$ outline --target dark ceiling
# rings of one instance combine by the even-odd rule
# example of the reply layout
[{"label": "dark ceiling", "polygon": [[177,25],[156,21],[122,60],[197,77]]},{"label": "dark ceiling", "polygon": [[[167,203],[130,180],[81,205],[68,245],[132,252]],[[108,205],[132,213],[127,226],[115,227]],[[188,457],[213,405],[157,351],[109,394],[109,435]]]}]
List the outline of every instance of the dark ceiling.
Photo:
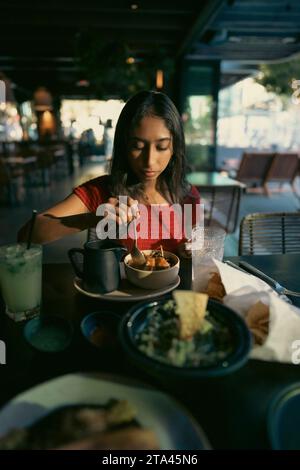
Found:
[{"label": "dark ceiling", "polygon": [[193,48],[193,55],[203,59],[207,58],[211,59],[259,61],[272,61],[288,57],[300,51],[300,0],[237,0],[226,2],[202,37],[195,41]]},{"label": "dark ceiling", "polygon": [[261,61],[275,60],[289,57],[300,50],[300,0],[143,0],[129,1],[105,0],[83,0],[79,2],[66,0],[33,1],[0,0],[0,70],[10,77],[20,90],[30,93],[36,86],[43,85],[47,86],[55,93],[67,95],[80,95],[84,91],[75,84],[85,77],[75,60],[77,40],[88,32],[105,38],[126,43],[132,56],[142,59],[151,53],[153,48],[163,48],[168,56],[174,58],[186,57],[197,60],[207,60],[238,61],[241,65],[235,69],[237,76],[239,67],[246,73],[245,64],[256,64]]}]

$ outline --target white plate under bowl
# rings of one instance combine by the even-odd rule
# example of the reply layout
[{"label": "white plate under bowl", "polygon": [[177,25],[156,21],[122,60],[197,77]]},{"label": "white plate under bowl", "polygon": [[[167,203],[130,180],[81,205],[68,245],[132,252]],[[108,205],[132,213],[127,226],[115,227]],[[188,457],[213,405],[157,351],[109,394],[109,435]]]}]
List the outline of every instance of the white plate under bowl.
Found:
[{"label": "white plate under bowl", "polygon": [[0,438],[13,429],[28,427],[57,408],[73,405],[105,405],[110,399],[127,400],[137,409],[137,420],[142,426],[154,430],[162,450],[185,450],[210,449],[210,446],[203,432],[191,415],[177,402],[169,396],[157,390],[148,388],[141,384],[111,376],[103,376],[96,374],[68,374],[41,384],[17,396],[6,405],[0,412]]},{"label": "white plate under bowl", "polygon": [[178,286],[180,282],[180,277],[178,276],[175,282],[163,288],[154,290],[144,289],[135,286],[125,279],[122,279],[120,285],[119,289],[108,293],[103,294],[91,292],[84,289],[80,278],[75,277],[74,282],[74,286],[80,293],[85,295],[89,297],[96,298],[102,300],[120,302],[133,302],[147,300],[156,298],[170,292]]}]

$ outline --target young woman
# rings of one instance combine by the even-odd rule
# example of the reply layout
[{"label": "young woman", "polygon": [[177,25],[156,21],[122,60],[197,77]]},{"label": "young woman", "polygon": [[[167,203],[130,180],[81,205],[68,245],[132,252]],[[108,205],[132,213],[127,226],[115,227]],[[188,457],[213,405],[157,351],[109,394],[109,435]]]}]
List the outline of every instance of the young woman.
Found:
[{"label": "young woman", "polygon": [[[132,220],[133,216],[137,216],[137,223],[143,235],[139,241],[139,249],[154,249],[160,246],[169,251],[184,253],[186,238],[185,230],[177,230],[183,227],[184,209],[180,218],[180,208],[189,207],[193,211],[187,210],[190,225],[195,223],[199,199],[199,192],[187,183],[184,136],[182,124],[178,111],[172,102],[165,94],[151,91],[145,91],[137,94],[128,101],[121,112],[116,128],[111,169],[110,175],[101,176],[76,187],[66,199],[37,216],[33,237],[35,243],[47,243],[78,231],[97,226],[98,237],[100,232],[99,220],[103,226],[105,221],[96,215],[97,211],[110,222],[114,221],[119,226],[127,226]],[[129,235],[118,240],[130,250],[133,243]],[[19,231],[19,240],[26,240],[29,222]],[[101,211],[98,207],[106,203],[107,210]]]}]

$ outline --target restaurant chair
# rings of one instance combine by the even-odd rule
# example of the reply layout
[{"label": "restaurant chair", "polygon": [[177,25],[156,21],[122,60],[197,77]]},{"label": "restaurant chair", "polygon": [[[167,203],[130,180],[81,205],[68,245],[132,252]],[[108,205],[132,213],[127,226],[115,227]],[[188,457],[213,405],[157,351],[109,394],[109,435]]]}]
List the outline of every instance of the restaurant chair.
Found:
[{"label": "restaurant chair", "polygon": [[297,153],[277,153],[274,157],[270,167],[266,175],[265,180],[265,185],[270,182],[276,182],[281,184],[286,183],[291,185],[292,189],[297,196],[297,193],[294,185],[299,169],[299,157]]},{"label": "restaurant chair", "polygon": [[33,186],[36,186],[38,181],[40,180],[38,161],[38,150],[36,145],[34,145],[30,142],[18,142],[17,154],[22,161],[22,165],[24,172],[25,181],[25,185],[28,189]]},{"label": "restaurant chair", "polygon": [[68,152],[69,150],[65,142],[59,142],[59,141],[54,145],[52,145],[51,150],[53,157],[54,165],[56,176],[63,178],[64,178],[70,174],[71,174],[69,164],[69,159]]},{"label": "restaurant chair", "polygon": [[50,149],[48,148],[43,149],[45,148],[40,147],[37,153],[37,168],[39,172],[40,176],[40,184],[44,187],[50,185],[51,181],[51,169],[54,163],[53,155]]},{"label": "restaurant chair", "polygon": [[4,157],[0,157],[0,195],[5,205],[13,206],[18,203],[19,203],[24,194],[23,178],[24,174],[23,168],[19,165],[12,167],[6,164]]},{"label": "restaurant chair", "polygon": [[283,254],[288,253],[300,253],[300,212],[283,212],[279,213],[255,213],[249,214],[243,218],[240,224],[239,251],[239,256],[248,255]]},{"label": "restaurant chair", "polygon": [[269,191],[268,187],[266,183],[266,177],[274,159],[275,153],[265,152],[254,153],[250,153],[244,152],[239,168],[237,172],[236,179],[248,185],[253,185],[257,186],[262,187],[266,195],[269,195]]}]

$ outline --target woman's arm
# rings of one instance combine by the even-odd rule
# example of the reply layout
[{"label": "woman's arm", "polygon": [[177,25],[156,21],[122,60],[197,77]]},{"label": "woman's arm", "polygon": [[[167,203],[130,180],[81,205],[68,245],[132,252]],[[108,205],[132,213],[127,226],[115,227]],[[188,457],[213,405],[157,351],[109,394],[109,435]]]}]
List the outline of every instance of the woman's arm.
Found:
[{"label": "woman's arm", "polygon": [[[42,244],[51,242],[59,239],[65,236],[73,234],[91,227],[95,227],[100,218],[94,214],[89,212],[87,208],[77,195],[71,194],[67,198],[51,208],[37,215],[32,238],[33,243],[38,243]],[[18,231],[18,241],[23,242],[27,241],[30,223],[30,220]]]}]

